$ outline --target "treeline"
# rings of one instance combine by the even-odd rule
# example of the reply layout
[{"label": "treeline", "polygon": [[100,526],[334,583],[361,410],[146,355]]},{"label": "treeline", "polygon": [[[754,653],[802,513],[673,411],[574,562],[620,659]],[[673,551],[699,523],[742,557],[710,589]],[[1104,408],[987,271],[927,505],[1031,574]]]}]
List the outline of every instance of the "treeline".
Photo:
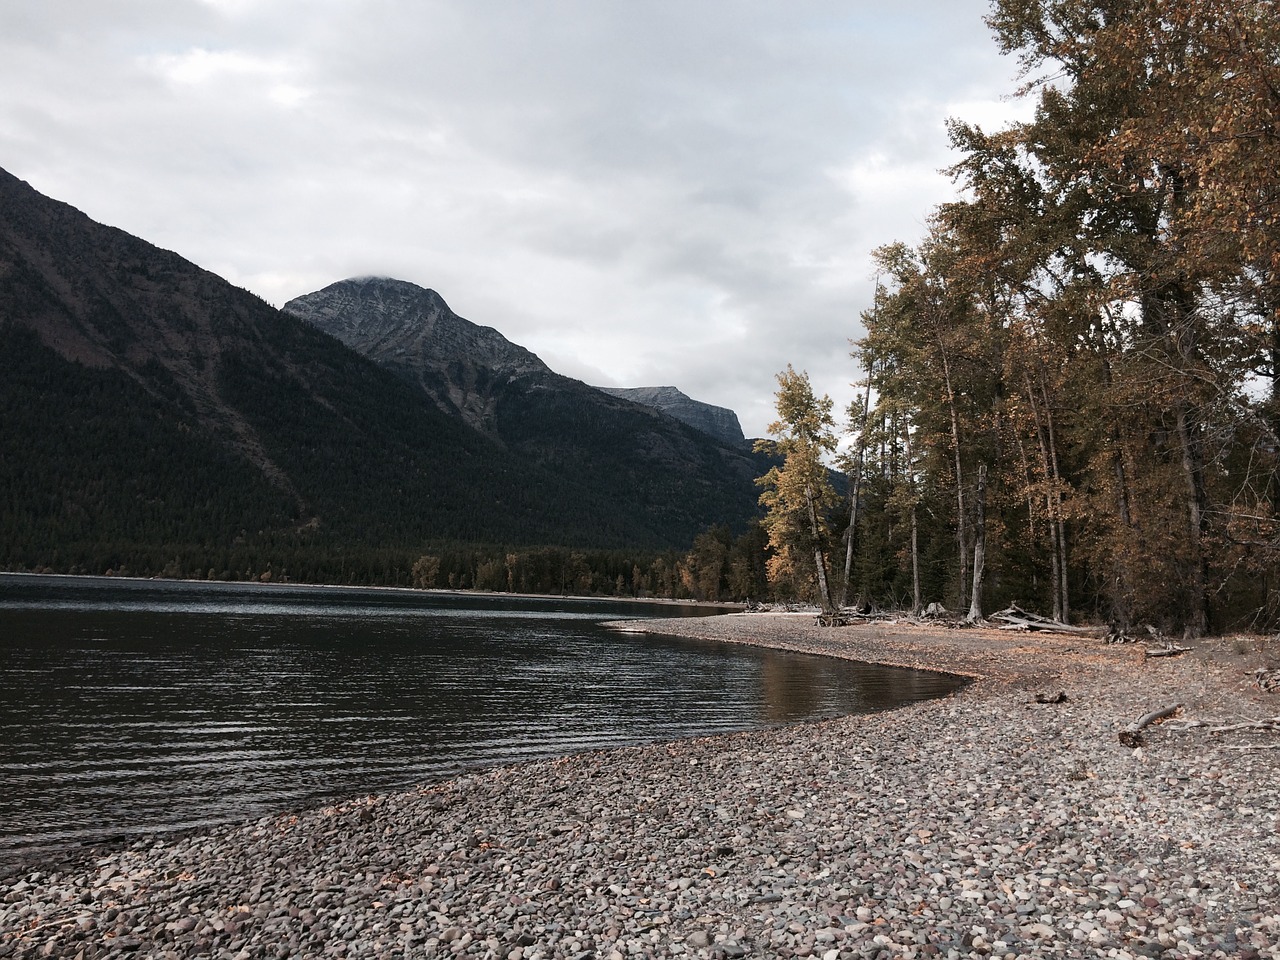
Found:
[{"label": "treeline", "polygon": [[5,569],[26,572],[252,582],[281,582],[408,587],[582,596],[605,596],[726,601],[759,600],[772,595],[765,571],[765,539],[758,523],[736,538],[727,527],[716,527],[697,536],[690,551],[594,550],[550,546],[532,548],[444,542],[417,549],[364,546],[357,543],[319,547],[281,537],[244,538],[223,547],[187,544],[128,544],[68,543],[45,548],[37,561],[6,563]]},{"label": "treeline", "polygon": [[[1035,99],[1035,119],[993,133],[955,121],[950,126],[961,198],[934,210],[920,245],[890,244],[875,255],[880,284],[855,353],[865,371],[866,394],[850,408],[847,468],[859,495],[850,569],[851,596],[875,603],[915,605],[937,599],[973,618],[1013,599],[1064,620],[1083,617],[1125,628],[1144,623],[1193,634],[1242,626],[1275,627],[1280,605],[1280,162],[1280,22],[1273,3],[1254,0],[1062,0],[1035,4],[996,0],[989,22],[1001,47],[1025,67],[1023,95]],[[844,548],[832,545],[835,570]]]},{"label": "treeline", "polygon": [[[439,572],[430,585],[442,588],[721,600],[764,597],[763,556],[746,557],[761,541],[755,526],[739,537],[723,525],[702,533],[687,551],[651,546],[652,519],[630,504],[617,509],[580,495],[582,488],[553,485],[548,474],[529,469],[494,494],[498,481],[473,469],[483,440],[449,421],[423,423],[419,404],[386,404],[400,413],[342,434],[329,419],[293,419],[303,400],[281,393],[291,382],[272,371],[227,358],[224,379],[256,414],[278,460],[309,495],[307,508],[191,421],[169,399],[142,388],[119,371],[69,363],[42,345],[33,331],[0,321],[0,570],[214,580],[411,586],[414,566],[424,554],[439,558]],[[440,436],[452,457],[427,458],[402,432]],[[404,395],[410,389],[389,378],[380,386]],[[348,382],[374,368],[358,364]],[[462,510],[455,505],[474,501],[485,509]],[[423,463],[411,471],[403,464],[415,457]],[[293,446],[272,440],[287,433]],[[529,546],[555,540],[561,546]]]},{"label": "treeline", "polygon": [[[222,392],[236,400],[280,473],[269,475],[171,397],[172,378],[155,364],[147,388],[121,370],[74,363],[54,353],[26,326],[0,319],[0,569],[175,576],[243,580],[285,567],[293,579],[314,582],[408,584],[410,568],[427,543],[505,543],[526,550],[550,542],[593,556],[628,546],[654,556],[666,546],[688,544],[709,517],[729,516],[742,529],[752,493],[745,481],[730,483],[734,502],[723,511],[691,512],[692,495],[668,494],[674,506],[663,512],[623,499],[615,503],[595,488],[586,466],[569,477],[501,452],[486,438],[429,406],[409,387],[316,332],[302,331],[310,352],[280,339],[266,356],[228,352],[220,359]],[[305,384],[328,402],[319,404],[302,395],[303,382],[285,376],[280,356],[321,371]],[[262,335],[281,338],[296,333],[283,321]],[[459,566],[457,577],[475,578]]]},{"label": "treeline", "polygon": [[412,585],[418,587],[586,596],[646,597],[714,601],[739,601],[764,598],[770,594],[764,567],[764,537],[757,524],[735,538],[726,526],[710,529],[697,537],[690,551],[643,552],[574,550],[556,547],[529,549],[500,549],[465,545],[422,554],[412,565]]}]

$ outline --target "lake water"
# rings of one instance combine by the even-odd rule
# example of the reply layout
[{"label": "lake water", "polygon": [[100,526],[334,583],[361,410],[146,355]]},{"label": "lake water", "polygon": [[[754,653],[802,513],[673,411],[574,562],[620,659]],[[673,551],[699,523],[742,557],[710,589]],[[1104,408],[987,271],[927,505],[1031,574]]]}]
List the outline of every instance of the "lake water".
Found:
[{"label": "lake water", "polygon": [[961,682],[955,677],[742,647],[619,633],[601,626],[605,620],[716,613],[684,606],[358,589],[0,575],[0,864],[84,844],[115,843],[148,832],[186,829],[439,779],[467,768],[596,748],[737,730],[890,707],[946,694]]}]

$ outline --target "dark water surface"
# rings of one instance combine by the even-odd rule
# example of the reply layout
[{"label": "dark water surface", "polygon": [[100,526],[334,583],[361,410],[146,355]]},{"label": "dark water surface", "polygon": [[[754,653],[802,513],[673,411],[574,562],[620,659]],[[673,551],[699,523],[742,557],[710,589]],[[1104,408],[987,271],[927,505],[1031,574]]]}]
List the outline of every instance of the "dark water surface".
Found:
[{"label": "dark water surface", "polygon": [[607,620],[715,612],[671,605],[437,594],[403,591],[0,575],[0,862],[29,859],[45,850],[120,840],[142,832],[185,829],[438,779],[469,767],[609,746],[746,729],[805,719],[876,710],[945,694],[961,683],[954,677],[751,648],[617,633],[600,625]]}]

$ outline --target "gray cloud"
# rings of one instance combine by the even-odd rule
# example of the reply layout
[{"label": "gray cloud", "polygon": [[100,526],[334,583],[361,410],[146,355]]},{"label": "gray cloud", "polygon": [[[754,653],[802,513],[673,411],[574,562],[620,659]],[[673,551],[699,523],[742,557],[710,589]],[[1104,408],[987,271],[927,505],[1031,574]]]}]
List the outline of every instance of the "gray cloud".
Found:
[{"label": "gray cloud", "polygon": [[610,3],[437,0],[193,0],[113,3],[53,1],[0,6],[0,165],[99,219],[166,246],[277,303],[349,275],[390,274],[434,288],[460,313],[529,347],[562,372],[607,385],[675,384],[693,396],[737,409],[747,433],[760,434],[770,418],[774,373],[793,362],[843,406],[857,375],[847,350],[871,291],[869,252],[881,242],[918,239],[929,207],[950,195],[943,121],[951,113],[994,125],[1018,107],[999,98],[1013,87],[1015,64],[1000,58],[982,23],[984,0],[909,0],[892,5],[828,0]]}]

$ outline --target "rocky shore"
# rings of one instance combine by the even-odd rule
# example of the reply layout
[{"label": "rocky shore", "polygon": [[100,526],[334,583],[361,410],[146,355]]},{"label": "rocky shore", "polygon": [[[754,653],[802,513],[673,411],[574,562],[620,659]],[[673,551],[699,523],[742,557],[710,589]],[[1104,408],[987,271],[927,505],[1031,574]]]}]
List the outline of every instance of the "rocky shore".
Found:
[{"label": "rocky shore", "polygon": [[[1180,657],[1142,660],[1133,647],[1108,647],[1091,638],[892,626],[817,628],[809,616],[743,615],[645,623],[641,629],[958,672],[977,679],[955,696],[882,714],[539,761],[481,772],[417,789],[86,856],[66,865],[32,868],[0,885],[0,957],[388,957],[589,958],[1238,957],[1280,957],[1280,732],[1239,724],[1280,715],[1280,698],[1250,688],[1248,670],[1261,656],[1245,641],[1211,641]],[[1122,747],[1116,734],[1145,712],[1177,703],[1180,714],[1144,730],[1142,747]]]}]

